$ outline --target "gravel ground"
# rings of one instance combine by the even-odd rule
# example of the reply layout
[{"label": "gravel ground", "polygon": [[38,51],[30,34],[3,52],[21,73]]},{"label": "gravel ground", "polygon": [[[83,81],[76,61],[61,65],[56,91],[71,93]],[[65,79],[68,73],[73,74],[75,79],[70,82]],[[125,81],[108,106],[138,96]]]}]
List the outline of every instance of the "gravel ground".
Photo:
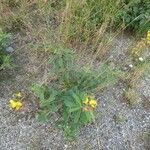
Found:
[{"label": "gravel ground", "polygon": [[[44,124],[40,123],[36,120],[34,112],[35,106],[34,100],[33,102],[30,96],[25,98],[24,103],[26,107],[23,111],[17,112],[11,111],[8,105],[9,100],[14,92],[20,90],[25,93],[31,93],[28,90],[28,85],[38,78],[42,81],[45,79],[44,75],[37,75],[37,72],[41,71],[43,74],[43,70],[39,70],[39,65],[44,56],[39,60],[37,61],[36,57],[23,48],[20,48],[14,55],[16,59],[16,64],[19,66],[12,71],[4,73],[0,72],[0,76],[2,76],[11,79],[0,83],[0,150],[76,150],[123,150],[150,150],[150,110],[149,112],[150,104],[150,75],[146,78],[141,79],[139,91],[142,101],[138,106],[132,107],[128,106],[126,102],[123,100],[123,96],[124,86],[121,84],[116,85],[116,86],[98,94],[97,97],[99,105],[97,109],[98,116],[95,122],[87,126],[82,129],[79,136],[77,140],[71,143],[67,142],[64,138],[62,132],[57,129],[50,123]],[[131,38],[122,37],[115,41],[116,44],[109,58],[115,65],[122,63],[123,64],[130,61],[126,60],[125,50],[127,46],[131,44]],[[47,67],[44,68],[44,74],[48,73],[47,72]],[[22,42],[17,45],[22,45]],[[13,47],[17,49],[17,47]]]}]

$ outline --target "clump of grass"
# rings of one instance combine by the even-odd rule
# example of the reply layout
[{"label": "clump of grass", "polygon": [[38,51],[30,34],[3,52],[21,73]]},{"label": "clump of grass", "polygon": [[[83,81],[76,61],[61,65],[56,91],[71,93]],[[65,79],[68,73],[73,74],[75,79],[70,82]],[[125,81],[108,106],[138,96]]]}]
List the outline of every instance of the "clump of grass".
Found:
[{"label": "clump of grass", "polygon": [[135,66],[134,67],[134,68],[128,76],[129,82],[130,87],[135,87],[137,85],[138,81],[143,75],[147,74],[150,70],[149,71],[150,62],[149,58],[147,59],[143,62],[142,63],[140,62]]},{"label": "clump of grass", "polygon": [[133,59],[133,61],[139,61],[139,56],[140,58],[143,54],[147,46],[146,44],[146,40],[144,39],[142,39],[135,44],[137,45],[134,45],[131,51],[131,56]]},{"label": "clump of grass", "polygon": [[139,62],[141,61],[136,62],[134,66],[133,67],[133,68],[126,77],[126,82],[127,80],[126,85],[127,87],[125,91],[124,92],[124,97],[131,106],[132,106],[136,105],[140,103],[141,99],[138,92],[137,91],[138,86],[139,88],[138,82],[139,84],[139,79],[142,79],[140,78],[146,75],[150,72],[150,67],[149,69],[150,64],[150,60],[148,59],[146,60],[143,61],[145,62]]},{"label": "clump of grass", "polygon": [[141,101],[141,99],[138,93],[133,89],[130,88],[128,89],[124,92],[124,97],[126,101],[127,101],[130,106],[134,106],[138,105]]},{"label": "clump of grass", "polygon": [[92,46],[97,46],[97,45],[101,40],[103,35],[108,27],[113,21],[114,16],[116,15],[119,8],[118,7],[120,3],[120,1],[118,0],[109,1],[98,1],[100,0],[94,1],[89,1],[81,0],[80,3],[74,2],[76,1],[71,1],[65,0],[64,2],[64,6],[61,18],[62,20],[60,26],[61,31],[60,29],[61,40],[65,43],[72,43],[76,42],[83,43],[86,45],[91,44],[91,43],[95,45]]},{"label": "clump of grass", "polygon": [[123,114],[119,112],[120,113],[116,113],[113,118],[114,118],[115,123],[118,124],[125,123],[127,120],[125,116],[123,115],[125,114]]},{"label": "clump of grass", "polygon": [[[25,29],[26,24],[25,24],[27,12],[27,10],[25,10],[26,5],[22,6],[18,4],[20,2],[13,0],[15,1],[8,1],[4,2],[1,4],[2,6],[0,11],[2,12],[0,16],[0,24],[3,29],[4,30],[10,32],[19,32],[23,30],[24,29]],[[13,8],[16,7],[16,9]]]},{"label": "clump of grass", "polygon": [[[0,2],[1,7],[0,8],[1,15],[0,16],[0,24],[3,29],[9,32],[14,32],[14,33],[18,32],[22,33],[20,32],[26,33],[31,27],[32,29],[33,22],[36,23],[35,20],[39,17],[35,16],[33,18],[33,16],[35,12],[39,8],[38,5],[40,2],[39,0],[38,2],[32,1],[28,1],[24,0],[20,1],[16,0],[5,0],[7,1]],[[39,13],[38,11],[37,14]]]}]

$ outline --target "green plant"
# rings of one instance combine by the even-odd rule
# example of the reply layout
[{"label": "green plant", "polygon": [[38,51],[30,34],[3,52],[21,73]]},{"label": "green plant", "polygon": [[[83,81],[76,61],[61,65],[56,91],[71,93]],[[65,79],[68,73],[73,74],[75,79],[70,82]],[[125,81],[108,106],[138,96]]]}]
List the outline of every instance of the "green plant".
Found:
[{"label": "green plant", "polygon": [[122,3],[123,7],[120,8],[118,14],[115,19],[115,24],[119,24],[123,23],[126,28],[131,30],[134,31],[142,33],[142,34],[148,30],[150,26],[150,1],[146,0],[123,0]]},{"label": "green plant", "polygon": [[0,70],[6,68],[10,68],[11,66],[11,57],[8,55],[7,54],[5,50],[9,42],[11,35],[9,34],[3,33],[3,32],[0,28]]},{"label": "green plant", "polygon": [[115,123],[118,124],[125,123],[127,120],[124,114],[123,114],[119,112],[120,113],[116,113],[113,118],[114,118]]},{"label": "green plant", "polygon": [[12,67],[12,63],[11,65],[12,62],[12,60],[11,56],[3,54],[0,56],[0,71],[2,69],[11,68]]},{"label": "green plant", "polygon": [[[77,58],[72,50],[66,49],[59,49],[54,51],[53,55],[50,60],[51,68],[51,76],[53,80],[53,83],[46,85],[35,85],[31,88],[39,99],[39,105],[38,118],[43,121],[47,121],[50,116],[57,122],[58,126],[62,128],[66,136],[70,138],[75,136],[76,132],[79,128],[88,123],[92,122],[95,118],[94,111],[97,105],[97,103],[93,96],[92,97],[94,90],[99,86],[103,87],[112,84],[116,82],[116,74],[106,65],[101,66],[100,69],[85,69],[84,67],[80,68],[75,62]],[[58,116],[58,119],[52,117],[55,112]]]}]

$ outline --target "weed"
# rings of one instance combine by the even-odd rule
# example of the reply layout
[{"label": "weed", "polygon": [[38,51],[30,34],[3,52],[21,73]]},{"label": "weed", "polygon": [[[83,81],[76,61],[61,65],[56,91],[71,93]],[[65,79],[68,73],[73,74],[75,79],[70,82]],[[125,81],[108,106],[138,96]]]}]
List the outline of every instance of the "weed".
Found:
[{"label": "weed", "polygon": [[120,113],[115,114],[113,118],[114,118],[115,123],[118,124],[125,123],[127,120],[125,116],[123,115],[125,114],[123,114],[119,112]]},{"label": "weed", "polygon": [[134,90],[130,88],[124,92],[124,97],[126,101],[127,101],[130,106],[134,106],[140,103],[141,101],[141,100],[137,92]]},{"label": "weed", "polygon": [[72,50],[66,49],[57,49],[50,60],[50,64],[52,65],[51,71],[52,69],[52,77],[55,78],[55,82],[51,85],[44,86],[36,85],[33,86],[32,89],[39,99],[40,105],[39,115],[39,119],[44,121],[48,120],[50,115],[52,117],[54,113],[58,113],[58,121],[57,119],[58,126],[62,128],[66,136],[70,138],[74,137],[79,128],[88,123],[92,122],[95,118],[94,111],[97,105],[96,99],[92,96],[95,89],[99,86],[103,87],[107,86],[116,82],[116,74],[112,71],[111,71],[107,65],[103,65],[100,69],[94,70],[92,68],[87,70],[78,68],[75,62],[75,55]]}]

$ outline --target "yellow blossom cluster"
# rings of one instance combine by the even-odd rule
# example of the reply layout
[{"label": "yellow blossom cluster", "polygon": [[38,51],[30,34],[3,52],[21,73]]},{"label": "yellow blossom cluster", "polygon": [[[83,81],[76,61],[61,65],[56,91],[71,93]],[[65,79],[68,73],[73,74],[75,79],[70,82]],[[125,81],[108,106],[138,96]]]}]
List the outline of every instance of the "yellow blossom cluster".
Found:
[{"label": "yellow blossom cluster", "polygon": [[96,108],[97,104],[97,101],[91,97],[89,96],[87,96],[85,100],[83,102],[84,105],[83,110],[86,111],[90,111]]},{"label": "yellow blossom cluster", "polygon": [[15,110],[20,110],[22,108],[23,104],[21,101],[22,101],[23,97],[22,93],[20,92],[18,92],[14,94],[13,97],[9,102],[10,104],[9,103],[10,108],[14,109]]},{"label": "yellow blossom cluster", "polygon": [[147,43],[148,44],[150,44],[150,30],[148,30],[147,35],[147,39],[146,37]]}]

